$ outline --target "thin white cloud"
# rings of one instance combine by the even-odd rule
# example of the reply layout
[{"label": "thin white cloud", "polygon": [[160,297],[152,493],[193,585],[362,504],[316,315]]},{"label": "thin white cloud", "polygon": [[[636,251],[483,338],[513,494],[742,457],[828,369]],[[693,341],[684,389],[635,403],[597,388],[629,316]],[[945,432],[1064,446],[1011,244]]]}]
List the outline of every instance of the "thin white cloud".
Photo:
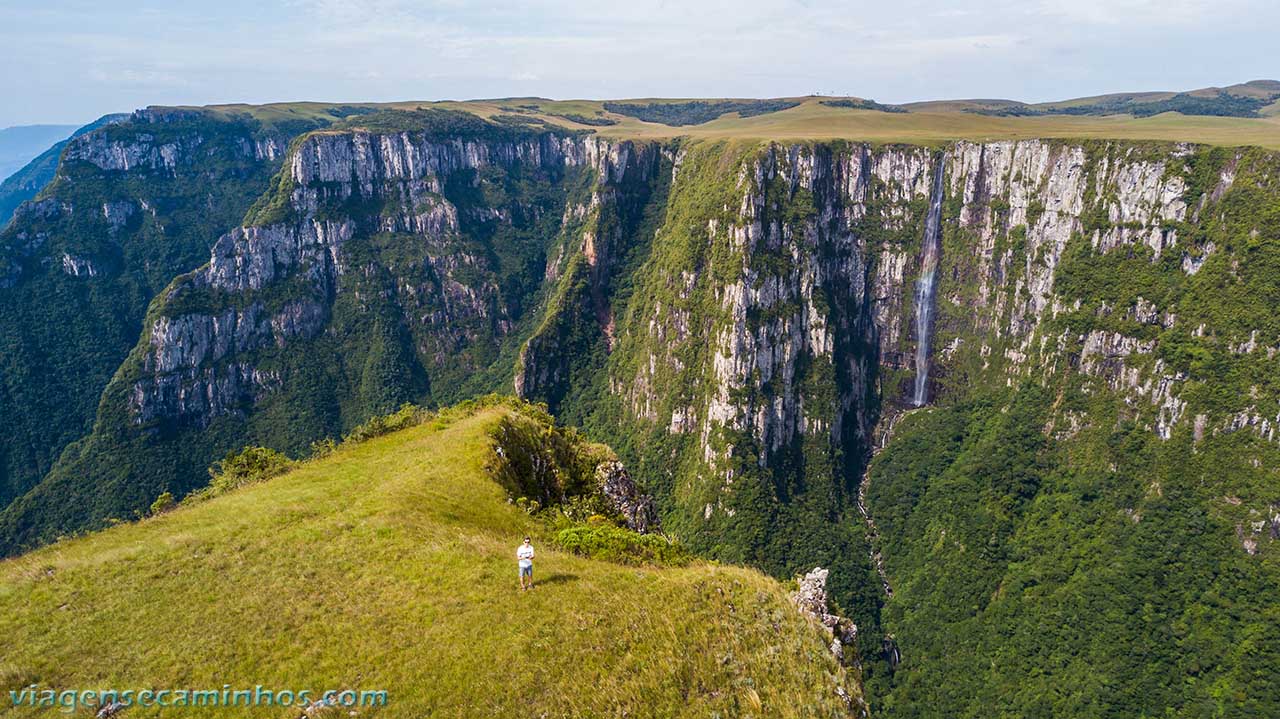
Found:
[{"label": "thin white cloud", "polygon": [[1231,0],[1041,0],[1038,7],[1044,14],[1087,24],[1120,25],[1139,23],[1162,25],[1183,25],[1200,21],[1225,12],[1231,12],[1231,6],[1240,4]]}]

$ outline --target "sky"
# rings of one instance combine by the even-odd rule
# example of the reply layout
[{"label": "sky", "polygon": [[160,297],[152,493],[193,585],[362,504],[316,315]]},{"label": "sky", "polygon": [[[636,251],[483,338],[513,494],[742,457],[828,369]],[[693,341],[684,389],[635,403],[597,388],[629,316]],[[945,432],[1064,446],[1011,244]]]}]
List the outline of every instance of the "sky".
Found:
[{"label": "sky", "polygon": [[713,97],[770,97],[821,94],[853,95],[885,102],[983,97],[1042,101],[1119,91],[1189,89],[1280,76],[1280,2],[1273,0],[886,0],[845,2],[736,0],[527,0],[505,3],[452,0],[224,0],[196,3],[179,0],[0,0],[0,127],[33,123],[84,123],[104,114],[151,105],[313,100],[345,102],[531,96],[556,98]]}]

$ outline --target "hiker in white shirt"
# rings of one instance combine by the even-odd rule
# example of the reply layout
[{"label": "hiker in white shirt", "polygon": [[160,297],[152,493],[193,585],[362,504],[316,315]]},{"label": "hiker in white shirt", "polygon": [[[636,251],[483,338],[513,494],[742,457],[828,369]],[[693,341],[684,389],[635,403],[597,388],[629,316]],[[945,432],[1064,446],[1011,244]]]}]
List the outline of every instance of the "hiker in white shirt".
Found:
[{"label": "hiker in white shirt", "polygon": [[518,561],[520,583],[522,590],[532,589],[533,585],[533,560],[535,553],[530,537],[526,536],[522,545],[517,548],[516,556]]}]

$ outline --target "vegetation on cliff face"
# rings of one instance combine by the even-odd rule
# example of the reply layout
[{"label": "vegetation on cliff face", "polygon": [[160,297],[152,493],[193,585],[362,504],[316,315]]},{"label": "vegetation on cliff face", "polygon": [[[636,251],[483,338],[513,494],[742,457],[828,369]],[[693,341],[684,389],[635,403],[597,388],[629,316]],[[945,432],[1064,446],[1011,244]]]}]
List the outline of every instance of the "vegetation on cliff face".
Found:
[{"label": "vegetation on cliff face", "polygon": [[88,433],[104,387],[138,339],[148,302],[177,275],[205,263],[213,240],[240,221],[247,207],[264,191],[279,162],[282,153],[289,133],[301,129],[296,123],[279,126],[191,111],[168,116],[143,110],[131,119],[112,122],[68,141],[57,176],[0,233],[0,507],[7,504],[40,481],[66,445]]},{"label": "vegetation on cliff face", "polygon": [[[356,709],[382,717],[461,716],[706,716],[848,717],[859,697],[856,675],[840,666],[827,649],[825,630],[793,607],[786,587],[754,570],[694,562],[680,568],[601,561],[554,548],[549,526],[520,510],[486,470],[493,458],[495,425],[513,417],[503,408],[442,414],[412,428],[338,448],[322,459],[300,463],[287,474],[154,517],[0,562],[0,628],[8,639],[0,667],[0,689],[100,687],[245,688],[386,691],[386,705]],[[519,592],[513,551],[525,534],[533,535],[537,550],[535,590]],[[220,716],[236,709],[197,707],[182,710],[194,716]],[[133,706],[128,715],[162,716],[173,709]],[[47,716],[47,708],[9,708],[11,716]],[[280,707],[250,711],[278,717]]]},{"label": "vegetation on cliff face", "polygon": [[[678,169],[647,255],[635,271],[628,297],[615,303],[616,342],[601,377],[562,407],[565,417],[582,416],[587,433],[606,439],[658,497],[666,529],[702,555],[760,567],[783,578],[819,565],[831,568],[831,590],[867,635],[875,636],[877,604],[861,530],[849,515],[861,460],[857,423],[850,417],[843,437],[795,436],[774,447],[775,438],[761,439],[751,426],[707,421],[708,435],[698,425],[712,398],[727,389],[730,405],[762,408],[804,396],[806,414],[815,422],[837,427],[845,411],[838,396],[859,391],[831,358],[812,347],[795,347],[794,376],[766,381],[748,388],[727,388],[716,358],[726,337],[773,337],[782,349],[787,332],[775,334],[788,317],[801,311],[807,298],[777,290],[778,303],[739,311],[726,299],[740,282],[745,289],[794,282],[808,263],[845,261],[853,248],[841,245],[841,224],[825,203],[841,204],[840,195],[818,197],[807,191],[793,192],[785,173],[776,166],[756,178],[756,167],[770,164],[776,150],[764,144],[693,144],[677,154]],[[860,341],[855,317],[866,298],[856,292],[866,268],[855,263],[851,275],[820,280],[813,293],[835,311],[830,324],[851,329],[837,341],[850,353]],[[743,225],[761,228],[745,245],[732,229]],[[742,218],[743,207],[761,208],[759,217]],[[784,433],[787,420],[779,417],[774,431]]]},{"label": "vegetation on cliff face", "polygon": [[[1234,435],[1195,443],[1188,430],[1165,442],[1134,422],[1123,403],[1112,397],[1091,400],[1088,428],[1069,438],[1045,433],[1054,414],[1054,392],[1032,385],[916,413],[902,421],[893,442],[873,466],[870,499],[896,595],[885,607],[884,627],[895,634],[903,659],[891,678],[880,678],[867,689],[886,715],[908,717],[957,716],[988,717],[993,706],[1013,715],[1254,717],[1276,715],[1275,669],[1280,663],[1277,607],[1270,593],[1280,568],[1270,547],[1273,519],[1242,508],[1260,497],[1274,501],[1274,479],[1253,458],[1275,467],[1276,449],[1261,440]],[[1250,521],[1266,522],[1259,538]],[[1257,536],[1252,552],[1241,543]]]},{"label": "vegetation on cliff face", "polygon": [[[1026,204],[1026,225],[1002,201],[990,200],[999,230],[989,251],[971,223],[953,214],[947,237],[938,346],[955,348],[942,361],[940,408],[910,412],[871,468],[868,498],[895,593],[882,612],[883,627],[895,636],[903,661],[892,674],[874,672],[867,691],[890,716],[987,716],[994,706],[1014,715],[1131,716],[1270,716],[1280,711],[1274,701],[1280,655],[1276,607],[1266,588],[1277,581],[1280,494],[1275,490],[1277,396],[1272,357],[1280,332],[1267,308],[1279,298],[1276,201],[1278,160],[1272,152],[1202,149],[1165,164],[1165,176],[1184,183],[1185,215],[1139,230],[1132,203],[1111,192],[1086,191],[1084,213],[1060,253],[1029,246],[1027,227],[1054,224],[1059,211]],[[990,261],[1003,272],[1053,263],[1052,310],[1025,343],[991,336],[989,320],[974,323],[974,306],[1012,305],[1020,287],[983,297],[975,268]],[[1091,174],[1117,162],[1113,144],[1084,145],[1083,168]],[[1129,148],[1128,156],[1160,157],[1162,147]]]}]

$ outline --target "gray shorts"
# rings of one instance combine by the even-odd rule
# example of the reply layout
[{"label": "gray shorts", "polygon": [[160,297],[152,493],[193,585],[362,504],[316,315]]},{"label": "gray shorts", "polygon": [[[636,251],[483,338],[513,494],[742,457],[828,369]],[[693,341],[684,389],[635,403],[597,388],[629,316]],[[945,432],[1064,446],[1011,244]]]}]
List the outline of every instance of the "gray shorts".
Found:
[{"label": "gray shorts", "polygon": [[533,573],[533,567],[531,563],[530,565],[526,566],[519,566],[519,577],[532,577]]}]

